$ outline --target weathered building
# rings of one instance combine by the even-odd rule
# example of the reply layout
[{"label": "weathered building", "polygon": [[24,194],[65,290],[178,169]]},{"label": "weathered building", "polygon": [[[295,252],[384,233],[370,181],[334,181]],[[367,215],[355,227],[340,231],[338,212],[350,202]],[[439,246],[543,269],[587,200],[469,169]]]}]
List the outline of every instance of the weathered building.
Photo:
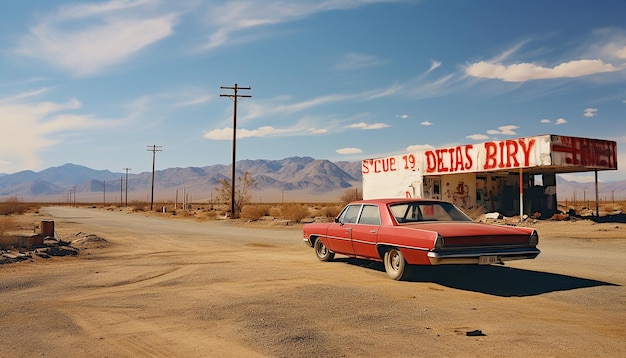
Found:
[{"label": "weathered building", "polygon": [[426,150],[362,161],[363,195],[364,199],[388,197],[415,197],[447,200],[467,209],[481,206],[487,211],[497,211],[507,215],[541,213],[543,217],[551,216],[556,210],[556,174],[595,171],[597,188],[597,171],[617,170],[617,150],[615,141],[554,135],[536,136]]}]

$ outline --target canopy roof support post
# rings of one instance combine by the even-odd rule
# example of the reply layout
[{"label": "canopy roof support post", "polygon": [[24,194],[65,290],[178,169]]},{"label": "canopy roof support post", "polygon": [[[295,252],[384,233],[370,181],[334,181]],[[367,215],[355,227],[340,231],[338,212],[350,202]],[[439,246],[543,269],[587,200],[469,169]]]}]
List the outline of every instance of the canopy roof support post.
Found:
[{"label": "canopy roof support post", "polygon": [[523,220],[523,187],[524,183],[523,178],[523,169],[519,167],[519,204],[520,222],[524,221]]},{"label": "canopy roof support post", "polygon": [[599,199],[598,180],[598,172],[599,171],[595,170],[595,195],[596,213],[596,217],[599,217]]}]

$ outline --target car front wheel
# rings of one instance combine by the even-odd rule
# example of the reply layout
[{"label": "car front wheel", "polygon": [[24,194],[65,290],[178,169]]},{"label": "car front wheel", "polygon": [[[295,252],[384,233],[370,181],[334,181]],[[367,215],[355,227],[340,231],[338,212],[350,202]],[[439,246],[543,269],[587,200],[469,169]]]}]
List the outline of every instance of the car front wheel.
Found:
[{"label": "car front wheel", "polygon": [[387,275],[391,278],[395,280],[400,280],[403,278],[406,271],[406,263],[402,253],[396,248],[390,248],[385,252],[384,259],[384,265]]},{"label": "car front wheel", "polygon": [[321,239],[316,239],[318,240],[315,240],[314,248],[317,258],[321,261],[330,261],[334,259],[335,253],[331,251],[323,244]]}]

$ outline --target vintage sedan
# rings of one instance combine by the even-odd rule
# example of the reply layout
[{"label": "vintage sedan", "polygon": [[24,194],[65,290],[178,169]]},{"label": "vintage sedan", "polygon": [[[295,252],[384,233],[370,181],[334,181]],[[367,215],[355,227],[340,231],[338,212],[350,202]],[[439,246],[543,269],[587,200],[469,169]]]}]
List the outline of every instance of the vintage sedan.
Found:
[{"label": "vintage sedan", "polygon": [[320,261],[331,261],[338,254],[378,261],[382,261],[388,276],[396,280],[401,280],[406,274],[408,265],[475,264],[481,265],[504,264],[504,260],[533,259],[539,254],[537,232],[531,228],[486,224],[476,222],[451,203],[442,201],[418,199],[377,199],[356,201],[347,205],[332,223],[315,223],[305,224],[303,228],[303,238],[306,244],[313,248]]}]

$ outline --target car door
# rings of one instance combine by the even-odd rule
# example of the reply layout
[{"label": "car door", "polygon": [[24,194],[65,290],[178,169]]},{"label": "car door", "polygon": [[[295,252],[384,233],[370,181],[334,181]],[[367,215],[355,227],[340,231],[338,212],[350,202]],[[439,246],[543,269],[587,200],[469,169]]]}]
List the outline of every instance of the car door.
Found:
[{"label": "car door", "polygon": [[327,232],[328,242],[328,248],[337,253],[348,255],[354,255],[354,252],[351,239],[352,237],[352,231],[356,224],[362,205],[358,204],[346,206],[338,218],[337,222],[331,225],[330,226]]},{"label": "car door", "polygon": [[352,244],[355,254],[355,255],[370,258],[374,258],[379,257],[376,246],[378,233],[381,223],[380,213],[377,205],[366,205],[363,205],[357,224],[352,229]]}]

